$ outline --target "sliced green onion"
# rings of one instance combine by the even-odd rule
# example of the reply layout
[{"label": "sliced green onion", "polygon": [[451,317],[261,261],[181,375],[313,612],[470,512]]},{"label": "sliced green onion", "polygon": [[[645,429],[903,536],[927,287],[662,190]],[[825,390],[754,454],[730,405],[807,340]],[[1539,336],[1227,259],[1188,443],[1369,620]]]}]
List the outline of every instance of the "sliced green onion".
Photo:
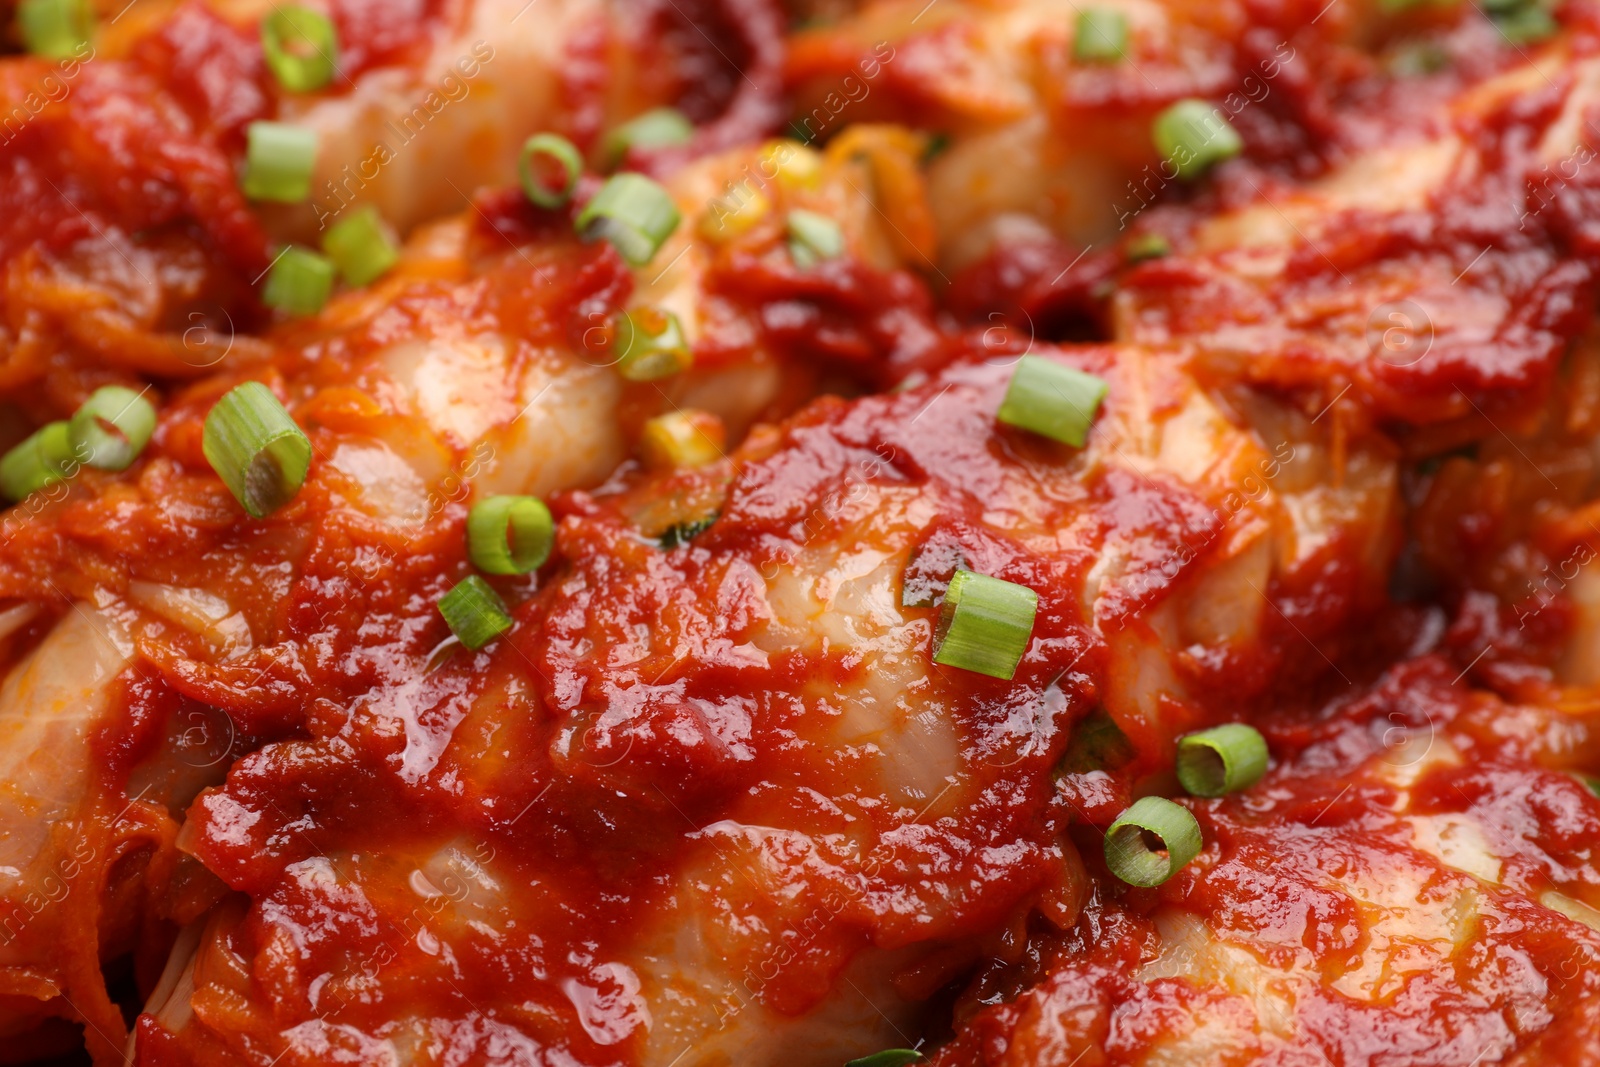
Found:
[{"label": "sliced green onion", "polygon": [[919,1062],[924,1058],[920,1052],[910,1049],[888,1049],[849,1061],[844,1067],[904,1067]]},{"label": "sliced green onion", "polygon": [[1203,843],[1200,828],[1192,813],[1174,802],[1157,796],[1148,796],[1140,799],[1119,815],[1105,834],[1104,849],[1106,861],[1113,874],[1123,881],[1135,886],[1150,887],[1160,885],[1198,855]]},{"label": "sliced green onion", "polygon": [[1129,24],[1125,13],[1115,9],[1098,7],[1081,10],[1077,17],[1073,43],[1073,57],[1080,62],[1115,62],[1124,58],[1129,40]]},{"label": "sliced green onion", "polygon": [[1171,253],[1171,247],[1166,238],[1158,234],[1144,234],[1129,241],[1125,246],[1125,254],[1126,262],[1131,264],[1165,257]]},{"label": "sliced green onion", "polygon": [[1559,29],[1559,24],[1547,10],[1535,1],[1518,5],[1502,14],[1495,14],[1491,16],[1504,39],[1512,45],[1535,43],[1554,35]]},{"label": "sliced green onion", "polygon": [[17,7],[16,17],[22,39],[29,53],[55,59],[75,58],[87,43],[93,30],[94,14],[87,0],[23,0]]},{"label": "sliced green onion", "polygon": [[1217,797],[1249,787],[1261,778],[1267,768],[1268,752],[1264,738],[1254,727],[1239,723],[1231,723],[1186,736],[1179,740],[1177,751],[1177,776],[1184,789],[1192,795],[1204,797]]},{"label": "sliced green onion", "polygon": [[609,132],[603,140],[602,151],[607,167],[615,167],[633,148],[650,148],[686,144],[693,136],[694,126],[682,113],[671,107],[661,107],[644,113]]},{"label": "sliced green onion", "polygon": [[678,523],[668,528],[659,535],[659,541],[662,548],[669,551],[688,543],[711,527],[720,516],[720,512],[713,512],[700,518]]},{"label": "sliced green onion", "polygon": [[658,469],[698,467],[713,462],[723,454],[724,433],[721,420],[708,412],[679,410],[650,418],[642,427],[639,443],[639,452],[646,465]]},{"label": "sliced green onion", "polygon": [[1178,178],[1189,179],[1197,177],[1214,165],[1236,156],[1242,150],[1243,141],[1237,132],[1215,107],[1203,100],[1191,98],[1173,104],[1157,116],[1152,127],[1153,140],[1157,149],[1174,167]]},{"label": "sliced green onion", "polygon": [[78,461],[73,449],[68,421],[51,422],[35,432],[0,457],[0,489],[10,501],[20,501],[36,491],[56,482],[65,480],[75,473]]},{"label": "sliced green onion", "polygon": [[512,627],[512,620],[504,603],[491,586],[480,576],[472,575],[462,580],[439,600],[437,607],[454,635],[469,649],[478,650]]},{"label": "sliced green onion", "polygon": [[933,660],[940,665],[951,666],[1007,680],[1012,678],[1029,644],[1037,610],[1037,594],[1029,587],[960,569],[952,577],[942,605]]},{"label": "sliced green onion", "polygon": [[575,228],[585,240],[604,239],[610,241],[631,265],[639,266],[649,262],[660,247],[678,226],[681,216],[670,195],[661,185],[642,175],[632,172],[615,175],[608,180],[577,216]]},{"label": "sliced green onion", "polygon": [[312,129],[277,122],[257,121],[248,125],[246,162],[242,188],[246,196],[254,200],[295,203],[308,199],[317,153],[317,135]]},{"label": "sliced green onion", "polygon": [[558,208],[569,201],[582,173],[583,161],[578,149],[566,138],[552,133],[542,133],[530,137],[524,142],[519,161],[519,171],[522,187],[528,199],[537,206],[549,209]]},{"label": "sliced green onion", "polygon": [[1057,767],[1062,772],[1080,774],[1096,771],[1114,771],[1131,762],[1137,753],[1131,741],[1103,707],[1091,711],[1073,727],[1067,748]]},{"label": "sliced green onion", "polygon": [[262,293],[262,301],[268,306],[295,315],[309,315],[321,310],[332,292],[335,270],[333,260],[295,245],[284,250],[272,267]]},{"label": "sliced green onion", "polygon": [[842,231],[837,223],[826,215],[801,209],[789,211],[786,219],[790,253],[795,265],[803,269],[809,269],[819,261],[838,257],[844,250],[844,240]]},{"label": "sliced green onion", "polygon": [[106,386],[95,391],[76,412],[70,422],[71,446],[89,467],[120,472],[130,466],[146,446],[155,428],[157,419],[155,408],[141,393],[121,386]]},{"label": "sliced green onion", "polygon": [[329,229],[323,239],[323,248],[347,284],[354,287],[365,286],[386,274],[399,259],[399,247],[387,229],[377,208],[371,204],[363,206]]},{"label": "sliced green onion", "polygon": [[1434,42],[1418,42],[1398,48],[1390,59],[1388,65],[1390,72],[1398,77],[1419,77],[1445,70],[1450,64],[1450,54]]},{"label": "sliced green onion", "polygon": [[1026,429],[1079,448],[1085,444],[1088,432],[1101,403],[1108,391],[1108,384],[1099,378],[1036,356],[1023,356],[1018,363],[996,417],[1002,423]]},{"label": "sliced green onion", "polygon": [[621,376],[631,381],[652,381],[671,376],[688,369],[693,363],[693,353],[685,338],[678,318],[672,312],[650,307],[638,307],[624,313],[617,319],[616,338],[620,353],[617,368]]},{"label": "sliced green onion", "polygon": [[292,92],[310,92],[324,87],[333,80],[339,55],[337,31],[332,20],[320,12],[300,5],[277,6],[261,23],[260,34],[263,52],[268,66],[282,86]]},{"label": "sliced green onion", "polygon": [[205,458],[249,515],[261,519],[292,500],[304,483],[311,456],[311,442],[269,388],[261,382],[250,381],[233,388],[215,404],[205,419],[202,443]]},{"label": "sliced green onion", "polygon": [[471,508],[467,520],[468,554],[472,564],[486,573],[501,575],[526,574],[538,569],[549,557],[554,541],[554,526],[551,514],[543,502],[531,496],[499,495],[482,500]]}]

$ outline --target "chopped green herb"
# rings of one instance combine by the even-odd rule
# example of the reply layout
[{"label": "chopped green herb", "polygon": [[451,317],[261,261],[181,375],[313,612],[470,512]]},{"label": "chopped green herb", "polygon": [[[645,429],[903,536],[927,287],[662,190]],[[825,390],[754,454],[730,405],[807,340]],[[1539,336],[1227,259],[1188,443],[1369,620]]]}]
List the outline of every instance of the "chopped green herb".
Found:
[{"label": "chopped green herb", "polygon": [[1108,391],[1108,383],[1097,377],[1037,356],[1023,356],[1018,362],[1002,403],[996,415],[998,421],[1043,435],[1081,449],[1097,412]]},{"label": "chopped green herb", "polygon": [[484,579],[476,575],[471,575],[459,582],[438,601],[437,608],[454,635],[467,647],[474,650],[480,649],[511,628],[513,621],[502,599]]},{"label": "chopped green herb", "polygon": [[844,1067],[902,1067],[919,1062],[924,1058],[920,1052],[910,1049],[888,1049],[849,1061]]},{"label": "chopped green herb", "polygon": [[693,137],[694,126],[682,113],[671,107],[660,107],[639,115],[608,133],[603,139],[602,151],[608,167],[616,167],[632,149],[645,149],[685,144]]},{"label": "chopped green herb", "polygon": [[1125,246],[1125,259],[1130,265],[1148,260],[1163,258],[1171,253],[1171,247],[1166,238],[1158,234],[1143,234],[1130,240]]},{"label": "chopped green herb", "polygon": [[1037,612],[1038,593],[1026,586],[966,570],[958,570],[951,580],[945,594],[935,635],[933,662],[1010,681],[1030,643]]},{"label": "chopped green herb", "polygon": [[1128,18],[1122,11],[1112,8],[1095,7],[1082,10],[1078,14],[1073,43],[1073,55],[1075,60],[1086,63],[1114,63],[1124,58],[1130,36]]},{"label": "chopped green herb", "polygon": [[81,464],[72,447],[69,423],[63,419],[46,425],[4,454],[0,461],[0,491],[11,501],[20,501],[37,490],[72,477]]},{"label": "chopped green herb", "polygon": [[713,525],[718,517],[717,512],[700,519],[677,524],[670,527],[661,534],[658,539],[663,550],[671,550],[686,544]]},{"label": "chopped green herb", "polygon": [[1551,36],[1559,30],[1559,25],[1549,11],[1534,2],[1504,13],[1491,16],[1506,41],[1514,46],[1535,43]]},{"label": "chopped green herb", "polygon": [[72,58],[87,46],[94,29],[94,12],[87,0],[20,0],[16,8],[16,22],[25,47],[33,54],[60,60]]},{"label": "chopped green herb", "polygon": [[1060,772],[1070,774],[1082,774],[1094,771],[1113,771],[1129,763],[1136,754],[1131,742],[1104,708],[1096,708],[1075,725],[1059,767]]},{"label": "chopped green herb", "polygon": [[1150,887],[1160,885],[1193,859],[1203,847],[1203,839],[1197,820],[1187,808],[1159,796],[1147,796],[1138,800],[1121,814],[1108,830],[1104,840],[1105,859],[1113,874],[1123,881],[1135,886]]},{"label": "chopped green herb", "polygon": [[1410,44],[1398,48],[1391,56],[1388,64],[1391,73],[1399,77],[1418,77],[1440,72],[1450,65],[1450,54],[1436,43],[1424,41]]},{"label": "chopped green herb", "polygon": [[204,421],[202,447],[205,458],[249,515],[259,519],[283,507],[299,493],[307,475],[312,452],[311,442],[270,389],[262,382],[250,381],[235,387],[218,400]]},{"label": "chopped green herb", "polygon": [[1229,723],[1182,737],[1177,746],[1176,772],[1181,784],[1192,796],[1217,797],[1247,788],[1261,778],[1268,766],[1268,749],[1261,732],[1244,723]]},{"label": "chopped green herb", "polygon": [[836,222],[826,215],[801,209],[789,211],[786,222],[790,255],[796,266],[807,270],[820,261],[838,257],[843,253],[845,244],[842,230]]},{"label": "chopped green herb", "polygon": [[1158,115],[1152,126],[1152,138],[1158,151],[1174,168],[1176,176],[1185,180],[1197,178],[1214,165],[1237,156],[1243,148],[1242,138],[1218,109],[1205,100],[1191,98],[1177,102]]}]

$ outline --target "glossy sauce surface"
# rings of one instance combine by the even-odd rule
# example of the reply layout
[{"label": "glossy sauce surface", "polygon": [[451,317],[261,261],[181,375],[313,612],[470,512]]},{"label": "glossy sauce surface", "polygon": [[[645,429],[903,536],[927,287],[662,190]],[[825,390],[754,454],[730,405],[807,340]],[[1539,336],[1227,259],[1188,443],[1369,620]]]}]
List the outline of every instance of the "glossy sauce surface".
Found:
[{"label": "glossy sauce surface", "polygon": [[[120,475],[89,471],[0,518],[7,738],[0,1024],[43,1053],[79,1022],[97,1061],[153,1064],[827,1064],[922,1039],[940,1064],[1425,1063],[1575,1061],[1594,1042],[1600,887],[1590,850],[1600,805],[1572,773],[1595,769],[1585,606],[1560,562],[1588,543],[1596,413],[1587,181],[1568,180],[1547,210],[1517,212],[1531,172],[1585,142],[1592,14],[1572,4],[1559,39],[1518,62],[1472,21],[1342,11],[1321,26],[1316,5],[1145,12],[1169,32],[1140,83],[1121,70],[1054,79],[1068,53],[1053,6],[952,4],[925,26],[892,3],[787,39],[776,9],[754,1],[641,11],[637,25],[574,2],[550,17],[557,64],[490,64],[474,92],[553,93],[560,126],[590,150],[612,120],[672,98],[701,123],[690,146],[628,159],[668,181],[686,219],[656,264],[637,270],[513,190],[460,190],[463,214],[417,226],[393,275],[303,321],[272,320],[249,287],[299,219],[251,208],[235,190],[244,123],[300,106],[336,125],[381,76],[423,77],[489,7],[337,3],[351,84],[287,103],[266,80],[244,11],[178,4],[108,46],[0,157],[7,342],[1,380],[15,437],[109,381],[153,381],[161,425],[137,465]],[[1158,107],[1260,69],[1273,91],[1241,111],[1250,149],[1199,190],[1167,190],[1127,237],[1049,197],[957,196],[974,157],[998,173],[1015,123],[1050,150],[1015,167],[1047,184],[1118,189],[1151,163],[1142,131]],[[1136,795],[1173,794],[1172,743],[1187,730],[1238,718],[1260,725],[1274,752],[1271,775],[1243,796],[1191,804],[1207,847],[1159,890],[1128,890],[1103,868],[1099,835]],[[818,179],[763,195],[840,218],[847,254],[797,267],[779,213],[731,242],[705,235],[711,200],[763,163],[783,64],[801,104],[846,70],[875,88],[817,157]],[[309,434],[315,456],[305,488],[268,520],[247,520],[204,460],[201,425],[219,395],[249,378],[267,382]],[[467,506],[490,491],[545,496],[559,523],[555,555],[538,574],[493,580],[516,626],[477,653],[450,639],[437,600],[464,576]],[[958,564],[1036,590],[1040,609],[1017,677],[1006,682],[932,664],[939,599]],[[1111,390],[1081,451],[997,423],[994,414],[1023,353],[1101,376]],[[623,382],[601,337],[617,310],[660,300],[692,325],[695,369],[666,383]],[[728,454],[694,469],[652,470],[631,456],[645,419],[681,407],[711,410],[728,431]],[[1450,68],[1408,81],[1378,67],[1411,34],[1449,46]],[[1383,348],[1386,306],[1432,308],[1425,360]],[[128,1046],[100,965],[130,957],[145,1004]],[[7,57],[0,98],[23,97],[49,65]],[[426,186],[439,174],[418,154],[390,173]],[[1128,239],[1154,233],[1169,252],[1140,262]],[[1000,216],[1032,220],[1016,240],[983,229]],[[1561,583],[1527,590],[1551,563]]]}]

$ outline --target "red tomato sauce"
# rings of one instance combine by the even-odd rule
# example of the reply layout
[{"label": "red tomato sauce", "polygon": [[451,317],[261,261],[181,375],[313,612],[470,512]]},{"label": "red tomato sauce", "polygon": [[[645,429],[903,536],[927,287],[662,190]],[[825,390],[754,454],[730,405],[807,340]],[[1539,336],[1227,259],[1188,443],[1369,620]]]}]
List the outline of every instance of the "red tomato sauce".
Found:
[{"label": "red tomato sauce", "polygon": [[[1157,890],[1131,889],[1103,879],[1072,929],[1036,932],[1026,951],[994,963],[962,1000],[957,1037],[934,1058],[937,1064],[1019,1065],[1074,1057],[1096,1064],[1139,1062],[1203,1020],[1242,1028],[1226,1047],[1227,1062],[1310,1056],[1337,1065],[1378,1062],[1399,1054],[1418,1064],[1455,1064],[1521,1047],[1516,1063],[1573,1062],[1577,1045],[1591,1040],[1600,933],[1533,903],[1551,887],[1580,895],[1597,884],[1589,847],[1600,825],[1600,799],[1577,778],[1530,761],[1527,730],[1495,729],[1511,709],[1460,684],[1460,667],[1446,657],[1430,656],[1399,665],[1354,693],[1252,720],[1267,734],[1276,766],[1258,788],[1234,799],[1190,801],[1207,843],[1200,857]],[[1465,889],[1477,916],[1466,946],[1442,964],[1427,953],[1397,967],[1371,1002],[1338,989],[1337,979],[1359,970],[1364,953],[1373,952],[1380,911],[1355,903],[1341,881],[1394,878],[1402,871],[1399,893],[1437,914]],[[1181,974],[1140,980],[1139,972],[1163,951],[1155,922],[1164,909],[1199,916],[1269,968],[1246,982],[1282,981],[1291,970],[1308,975],[1281,1018],[1251,1006],[1248,989],[1212,977],[1203,959],[1175,955]],[[1472,819],[1503,863],[1493,884],[1465,877],[1415,847],[1411,819],[1442,815]],[[1427,769],[1405,793],[1388,783],[1436,745],[1450,744],[1465,760]],[[1096,833],[1076,832],[1089,870],[1103,872]],[[1093,790],[1068,778],[1063,801]],[[1014,982],[1033,986],[1004,1005]]]}]

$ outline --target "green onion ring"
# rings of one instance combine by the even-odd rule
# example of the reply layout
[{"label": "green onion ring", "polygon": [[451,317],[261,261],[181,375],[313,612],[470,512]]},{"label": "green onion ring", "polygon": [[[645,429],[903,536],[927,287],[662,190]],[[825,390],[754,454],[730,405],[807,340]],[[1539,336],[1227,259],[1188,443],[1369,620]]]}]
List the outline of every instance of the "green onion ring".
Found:
[{"label": "green onion ring", "polygon": [[531,496],[497,495],[480,501],[471,508],[467,519],[468,555],[473,564],[483,572],[499,575],[526,574],[538,569],[549,557],[554,541],[554,527],[551,514],[543,501]]},{"label": "green onion ring", "polygon": [[463,645],[475,651],[480,649],[509,629],[513,622],[503,601],[489,584],[481,576],[471,575],[455,585],[438,603],[437,607],[452,632]]},{"label": "green onion ring", "polygon": [[269,388],[261,382],[250,381],[233,388],[215,404],[205,419],[202,446],[206,459],[247,513],[256,518],[264,517],[291,501],[305,482],[311,455],[311,442]]},{"label": "green onion ring", "polygon": [[946,592],[935,637],[934,662],[1007,680],[1011,679],[1028,647],[1036,614],[1038,597],[1034,590],[1018,584],[964,570],[956,570]]},{"label": "green onion ring", "polygon": [[336,71],[339,52],[337,30],[332,20],[320,12],[301,5],[283,5],[275,8],[261,23],[260,34],[263,54],[269,68],[282,86],[292,92],[311,92],[322,88],[331,82]]},{"label": "green onion ring", "polygon": [[1176,769],[1180,783],[1188,793],[1202,797],[1217,797],[1247,788],[1259,780],[1267,768],[1268,752],[1265,740],[1256,728],[1240,723],[1231,723],[1185,736],[1178,741]]},{"label": "green onion ring", "polygon": [[[524,142],[519,159],[519,172],[522,188],[529,201],[542,208],[553,209],[563,206],[570,200],[583,170],[583,160],[577,148],[567,138],[551,133],[542,133],[530,137]],[[555,186],[543,179],[535,165],[541,160],[547,160],[561,171],[561,182]]]},{"label": "green onion ring", "polygon": [[[1105,834],[1104,847],[1106,862],[1114,875],[1129,885],[1152,888],[1163,883],[1198,855],[1203,843],[1199,826],[1192,813],[1180,805],[1161,797],[1149,796],[1140,799],[1119,815]],[[1150,838],[1157,839],[1153,847]]]},{"label": "green onion ring", "polygon": [[156,426],[157,418],[154,406],[139,392],[120,386],[106,386],[95,391],[80,407],[70,421],[70,435],[73,448],[87,466],[110,471],[121,471],[131,465],[147,444]]}]

